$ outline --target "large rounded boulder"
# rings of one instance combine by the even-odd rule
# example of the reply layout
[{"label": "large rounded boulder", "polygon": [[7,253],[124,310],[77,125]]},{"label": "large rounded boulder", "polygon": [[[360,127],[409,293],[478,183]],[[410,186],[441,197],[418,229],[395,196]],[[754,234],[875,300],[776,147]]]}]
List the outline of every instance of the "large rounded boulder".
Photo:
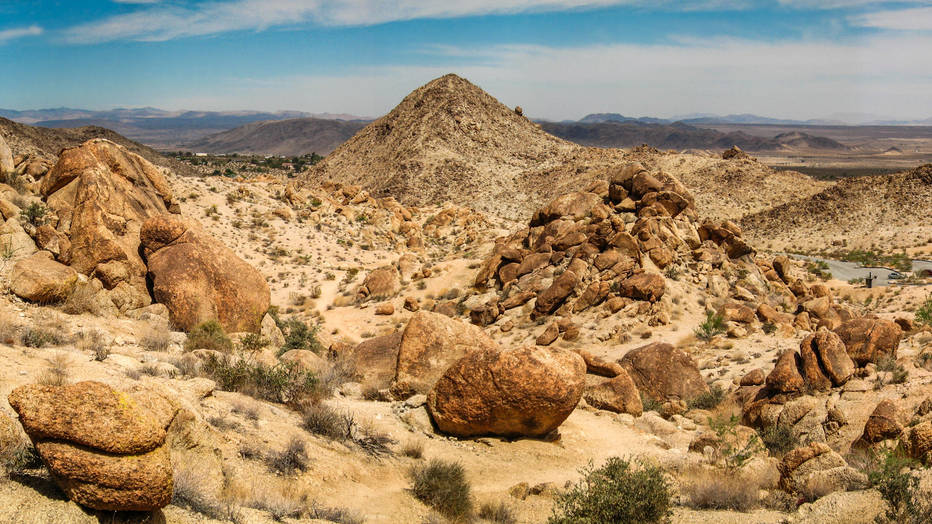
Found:
[{"label": "large rounded boulder", "polygon": [[152,292],[155,300],[168,308],[172,322],[183,330],[189,330],[203,321],[217,320],[227,332],[259,332],[263,317],[270,307],[270,290],[266,281],[258,271],[240,258],[231,250],[204,231],[197,222],[168,215],[162,215],[146,220],[140,232],[140,238],[152,284]]},{"label": "large rounded boulder", "polygon": [[667,343],[657,342],[629,351],[619,362],[628,373],[640,392],[658,401],[679,400],[687,401],[709,391],[709,387],[702,378],[695,360],[685,352]]},{"label": "large rounded boulder", "polygon": [[511,437],[542,437],[556,429],[571,413],[581,398],[585,385],[585,362],[577,353],[557,348],[527,347],[521,349],[474,351],[450,366],[428,394],[428,409],[439,431],[461,437],[492,435]]},{"label": "large rounded boulder", "polygon": [[16,389],[8,396],[9,402],[53,477],[68,497],[75,502],[89,508],[108,511],[150,511],[169,505],[173,492],[173,478],[169,450],[166,444],[166,431],[177,410],[167,399],[150,392],[142,392],[132,395],[116,391],[99,382],[81,382],[66,386],[25,385]]},{"label": "large rounded boulder", "polygon": [[10,274],[10,289],[15,295],[26,300],[42,304],[56,303],[65,300],[74,289],[78,279],[77,273],[71,268],[53,260],[48,252],[40,252],[20,260],[13,267]]},{"label": "large rounded boulder", "polygon": [[895,357],[902,335],[902,330],[896,323],[888,320],[863,318],[847,321],[834,331],[842,340],[850,357],[857,365],[862,366],[872,362],[877,363],[887,357]]},{"label": "large rounded boulder", "polygon": [[498,346],[481,328],[446,316],[438,313],[419,311],[410,320],[403,331],[397,354],[397,362],[392,392],[397,398],[406,398],[417,393],[426,394],[452,364],[468,354],[476,351],[497,350]]}]

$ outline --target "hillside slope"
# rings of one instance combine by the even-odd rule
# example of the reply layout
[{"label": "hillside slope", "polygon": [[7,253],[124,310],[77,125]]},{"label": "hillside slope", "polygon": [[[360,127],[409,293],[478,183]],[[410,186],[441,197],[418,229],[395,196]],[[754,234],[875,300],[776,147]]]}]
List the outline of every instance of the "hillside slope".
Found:
[{"label": "hillside slope", "polygon": [[365,126],[368,122],[358,121],[328,120],[315,118],[301,118],[277,121],[269,121],[250,123],[225,132],[218,133],[190,143],[185,147],[194,151],[219,154],[229,153],[296,156],[313,153],[327,155],[350,138]]},{"label": "hillside slope", "polygon": [[408,205],[424,205],[448,200],[504,218],[525,219],[536,206],[553,196],[570,177],[578,182],[580,173],[591,171],[597,164],[623,157],[621,151],[591,151],[548,134],[537,125],[505,106],[478,87],[455,75],[445,75],[415,90],[387,115],[371,123],[307,173],[306,180],[314,184],[329,180],[360,185],[376,195],[391,196]]}]

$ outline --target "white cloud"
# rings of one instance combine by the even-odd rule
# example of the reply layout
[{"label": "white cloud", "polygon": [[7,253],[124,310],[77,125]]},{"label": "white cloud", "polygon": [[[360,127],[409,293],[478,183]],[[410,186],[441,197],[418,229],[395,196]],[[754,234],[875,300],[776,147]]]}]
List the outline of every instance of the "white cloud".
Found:
[{"label": "white cloud", "polygon": [[146,41],[162,41],[185,37],[208,35],[237,30],[261,30],[277,26],[291,26],[310,23],[332,26],[361,26],[424,18],[452,18],[491,14],[588,9],[617,5],[647,6],[675,10],[720,9],[737,9],[749,6],[750,0],[472,0],[238,0],[219,1],[215,0],[186,7],[176,4],[162,4],[76,26],[66,30],[66,40],[75,43],[95,43],[126,39]]},{"label": "white cloud", "polygon": [[910,31],[932,31],[932,7],[923,7],[907,9],[882,11],[851,17],[851,23],[857,26],[891,30]]},{"label": "white cloud", "polygon": [[876,6],[884,4],[918,4],[925,3],[925,0],[778,0],[778,3],[783,6],[798,9],[841,9],[868,6]]},{"label": "white cloud", "polygon": [[261,79],[229,79],[222,95],[189,92],[177,98],[157,101],[156,105],[210,109],[256,108],[270,110],[287,108],[372,115],[384,114],[417,86],[445,73],[456,72],[476,83],[508,105],[522,105],[528,115],[554,119],[576,119],[589,112],[613,111],[633,116],[666,116],[696,112],[735,113],[747,112],[787,118],[812,118],[838,112],[867,112],[912,119],[932,117],[932,52],[932,36],[874,38],[854,44],[823,42],[771,43],[741,40],[715,40],[682,45],[613,45],[573,48],[530,46],[498,46],[470,52],[470,65],[458,66],[466,49],[442,49],[445,65],[437,67],[391,66],[358,69],[345,76],[304,76]]},{"label": "white cloud", "polygon": [[43,29],[36,25],[31,25],[33,26],[12,29],[0,30],[0,44],[4,43],[9,40],[30,36],[37,36],[43,34]]}]

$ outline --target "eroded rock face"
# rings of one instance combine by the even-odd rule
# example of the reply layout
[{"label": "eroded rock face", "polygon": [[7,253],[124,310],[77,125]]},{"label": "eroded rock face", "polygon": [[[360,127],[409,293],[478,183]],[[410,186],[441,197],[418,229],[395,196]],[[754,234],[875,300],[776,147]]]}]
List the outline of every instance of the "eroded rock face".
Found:
[{"label": "eroded rock face", "polygon": [[399,272],[393,267],[387,267],[374,270],[367,275],[363,282],[357,290],[357,296],[360,300],[371,299],[382,299],[391,297],[397,294],[401,290],[400,276]]},{"label": "eroded rock face", "polygon": [[620,413],[627,413],[637,417],[643,413],[643,406],[639,391],[633,381],[623,368],[618,375],[586,390],[584,396],[587,403],[595,408]]},{"label": "eroded rock face", "polygon": [[658,401],[677,400],[687,401],[709,391],[708,386],[702,378],[695,360],[683,351],[666,343],[658,342],[630,350],[619,362],[628,373],[640,391]]},{"label": "eroded rock face", "polygon": [[350,353],[348,360],[360,382],[363,386],[380,390],[389,388],[395,375],[402,338],[403,331],[397,331],[391,334],[375,337],[365,340],[357,345]]},{"label": "eroded rock face", "polygon": [[231,250],[205,232],[196,222],[169,215],[162,215],[146,220],[140,232],[141,243],[145,254],[155,300],[167,306],[173,324],[187,331],[200,323],[209,320],[217,320],[227,332],[259,332],[263,317],[270,307],[270,290],[265,280],[257,270],[241,259]]},{"label": "eroded rock face", "polygon": [[558,427],[571,413],[581,397],[585,383],[585,363],[578,354],[565,350],[547,347],[527,347],[522,349],[473,351],[450,366],[428,394],[428,409],[438,428],[443,432],[462,437],[485,435],[540,437],[546,435]]},{"label": "eroded rock face", "polygon": [[81,382],[73,385],[59,386],[26,385],[13,390],[8,399],[43,461],[53,473],[53,477],[70,499],[92,509],[112,511],[148,511],[164,507],[171,501],[173,490],[172,468],[166,440],[166,431],[177,410],[168,400],[154,393],[142,392],[132,395],[116,391],[99,382]]},{"label": "eroded rock face", "polygon": [[107,140],[95,139],[74,148],[63,150],[58,162],[42,180],[41,192],[46,198],[48,208],[59,218],[55,228],[69,239],[71,245],[60,257],[78,272],[99,279],[108,290],[119,289],[112,297],[117,308],[124,311],[145,306],[151,302],[146,286],[146,267],[139,255],[140,230],[144,221],[151,217],[177,210],[169,185],[160,169],[142,158]]},{"label": "eroded rock face", "polygon": [[44,304],[58,303],[65,300],[74,289],[78,279],[77,274],[74,270],[53,260],[48,252],[40,252],[18,261],[13,267],[10,274],[10,290],[19,297],[29,301]]},{"label": "eroded rock face", "polygon": [[889,320],[873,319],[853,319],[838,327],[835,332],[845,344],[848,354],[857,365],[862,366],[872,362],[876,363],[886,357],[895,357],[903,332],[897,324]]},{"label": "eroded rock face", "polygon": [[497,350],[499,346],[478,327],[437,313],[419,311],[413,315],[403,331],[398,352],[397,366],[392,391],[396,396],[406,398],[411,395],[419,393],[427,393],[453,363],[474,351]]},{"label": "eroded rock face", "polygon": [[866,422],[862,438],[867,444],[873,444],[884,440],[898,437],[903,431],[903,427],[900,421],[900,415],[894,402],[888,399],[880,402],[876,407]]},{"label": "eroded rock face", "polygon": [[805,377],[810,386],[815,389],[827,389],[832,386],[841,386],[851,377],[855,370],[855,365],[849,356],[841,339],[834,333],[827,331],[820,331],[802,340],[800,349]]}]

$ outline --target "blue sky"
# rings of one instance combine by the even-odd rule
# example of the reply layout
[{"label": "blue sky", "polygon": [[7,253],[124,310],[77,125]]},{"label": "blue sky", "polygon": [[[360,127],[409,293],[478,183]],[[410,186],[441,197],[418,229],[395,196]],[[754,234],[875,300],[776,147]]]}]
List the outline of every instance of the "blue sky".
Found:
[{"label": "blue sky", "polygon": [[0,108],[27,109],[63,106],[98,109],[151,106],[169,109],[242,109],[341,112],[374,116],[386,112],[411,90],[437,76],[453,71],[480,85],[508,105],[522,105],[529,115],[553,119],[578,118],[589,112],[618,112],[633,116],[668,116],[702,112],[726,114],[748,112],[786,118],[810,118],[842,113],[868,113],[907,119],[932,117],[932,0],[881,2],[857,0],[689,0],[677,2],[658,0],[114,0],[52,1],[0,0],[0,67],[5,73],[0,86]]}]

